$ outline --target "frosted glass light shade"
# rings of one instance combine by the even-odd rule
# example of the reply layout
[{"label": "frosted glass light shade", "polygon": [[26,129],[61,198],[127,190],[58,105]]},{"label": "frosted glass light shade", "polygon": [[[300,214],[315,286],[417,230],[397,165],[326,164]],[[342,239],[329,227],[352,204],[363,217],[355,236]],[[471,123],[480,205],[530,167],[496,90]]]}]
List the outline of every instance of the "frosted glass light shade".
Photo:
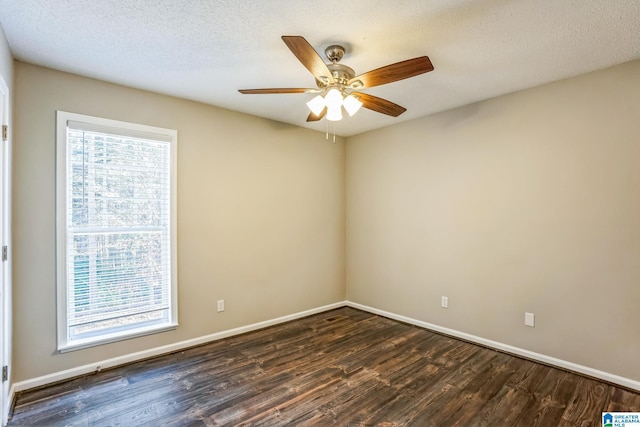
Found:
[{"label": "frosted glass light shade", "polygon": [[320,95],[318,95],[308,102],[306,104],[311,111],[317,116],[319,116],[322,111],[325,107],[325,102],[324,98]]},{"label": "frosted glass light shade", "polygon": [[355,97],[351,95],[349,95],[343,100],[343,105],[349,116],[353,116],[362,106],[362,102],[360,101]]},{"label": "frosted glass light shade", "polygon": [[338,121],[342,119],[342,109],[340,105],[336,106],[338,107],[328,107],[326,118],[330,121]]},{"label": "frosted glass light shade", "polygon": [[325,103],[329,110],[335,109],[339,109],[342,105],[342,95],[339,90],[334,88],[329,90],[324,99]]}]

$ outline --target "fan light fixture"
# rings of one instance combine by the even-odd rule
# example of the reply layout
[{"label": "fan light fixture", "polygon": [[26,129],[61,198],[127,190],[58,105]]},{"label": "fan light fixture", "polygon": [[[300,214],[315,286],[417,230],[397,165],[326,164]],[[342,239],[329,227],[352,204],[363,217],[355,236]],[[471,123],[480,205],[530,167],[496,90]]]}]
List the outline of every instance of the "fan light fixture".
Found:
[{"label": "fan light fixture", "polygon": [[325,102],[324,98],[320,95],[315,96],[313,99],[306,103],[309,109],[317,116],[319,116],[322,111],[325,107]]},{"label": "fan light fixture", "polygon": [[348,95],[343,101],[343,105],[345,109],[350,116],[352,116],[362,107],[363,103],[354,96],[352,95]]},{"label": "fan light fixture", "polygon": [[307,103],[308,108],[318,117],[326,107],[327,109],[326,119],[330,121],[338,121],[343,118],[342,111],[343,106],[349,115],[352,116],[364,105],[354,95],[348,95],[344,98],[340,90],[335,88],[331,88],[324,97],[319,94]]}]

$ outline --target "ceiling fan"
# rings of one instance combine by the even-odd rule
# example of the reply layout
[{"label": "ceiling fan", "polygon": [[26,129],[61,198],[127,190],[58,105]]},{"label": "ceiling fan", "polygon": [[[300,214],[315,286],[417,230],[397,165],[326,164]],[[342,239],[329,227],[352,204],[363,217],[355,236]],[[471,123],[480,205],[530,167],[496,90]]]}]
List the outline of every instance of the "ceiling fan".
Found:
[{"label": "ceiling fan", "polygon": [[316,80],[316,88],[284,88],[242,89],[238,92],[245,94],[276,94],[317,93],[318,95],[307,103],[311,112],[307,118],[307,122],[320,120],[326,116],[327,120],[336,121],[342,119],[342,107],[352,116],[361,107],[391,116],[396,117],[405,112],[405,108],[385,99],[361,92],[359,90],[390,83],[432,71],[434,67],[427,55],[395,63],[358,75],[349,67],[339,63],[345,52],[344,46],[332,45],[326,48],[325,53],[330,63],[326,63],[309,43],[302,36],[281,36],[284,42],[303,65],[312,73]]}]

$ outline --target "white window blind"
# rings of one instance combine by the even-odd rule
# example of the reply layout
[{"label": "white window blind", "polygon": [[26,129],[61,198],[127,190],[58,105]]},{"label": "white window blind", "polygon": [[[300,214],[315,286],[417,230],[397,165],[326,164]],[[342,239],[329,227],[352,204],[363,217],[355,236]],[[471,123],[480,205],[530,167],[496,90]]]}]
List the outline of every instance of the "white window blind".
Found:
[{"label": "white window blind", "polygon": [[58,111],[58,242],[59,350],[63,351],[176,327],[175,238],[175,131],[66,113]]}]

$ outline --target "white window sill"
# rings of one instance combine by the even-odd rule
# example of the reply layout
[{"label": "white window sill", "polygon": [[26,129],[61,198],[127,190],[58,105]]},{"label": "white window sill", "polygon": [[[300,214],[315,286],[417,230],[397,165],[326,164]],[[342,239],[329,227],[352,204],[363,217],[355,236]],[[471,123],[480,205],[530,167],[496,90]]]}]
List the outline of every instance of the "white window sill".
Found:
[{"label": "white window sill", "polygon": [[63,345],[59,345],[57,351],[60,353],[65,353],[73,351],[116,342],[164,332],[174,330],[178,327],[177,323],[173,324],[166,324],[142,329],[136,329],[128,331],[124,331],[116,334],[102,336],[98,338],[94,339],[75,340],[74,342]]}]

